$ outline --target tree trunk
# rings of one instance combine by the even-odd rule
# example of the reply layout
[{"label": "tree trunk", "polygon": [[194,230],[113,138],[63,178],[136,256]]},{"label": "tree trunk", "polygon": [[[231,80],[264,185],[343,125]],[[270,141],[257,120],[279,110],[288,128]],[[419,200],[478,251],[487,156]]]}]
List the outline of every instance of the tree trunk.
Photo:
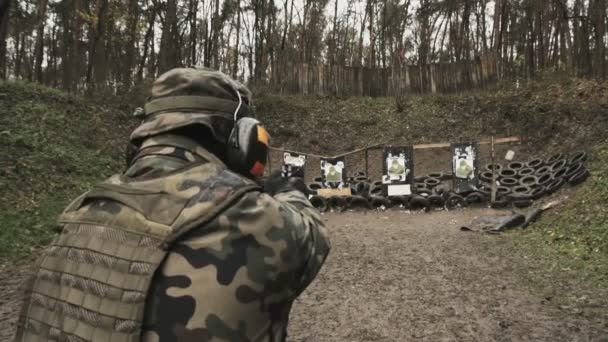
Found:
[{"label": "tree trunk", "polygon": [[106,61],[105,36],[107,27],[108,7],[108,0],[97,0],[96,10],[97,8],[97,22],[92,32],[89,53],[89,63],[87,71],[87,81],[88,87],[92,90],[100,86],[103,87],[105,82],[107,70]]},{"label": "tree trunk", "polygon": [[197,41],[198,43],[198,29],[197,20],[198,4],[198,0],[191,0],[191,10],[190,8],[191,16],[191,23],[190,28],[191,32],[190,37],[190,57],[192,65],[198,65],[197,53],[198,47]]},{"label": "tree trunk", "polygon": [[124,65],[122,85],[125,90],[130,88],[132,85],[132,81],[133,69],[135,65],[136,56],[138,51],[137,48],[137,42],[139,38],[138,32],[138,27],[140,12],[138,0],[128,0],[127,27],[127,34],[128,36],[126,46],[125,65]]},{"label": "tree trunk", "polygon": [[163,73],[179,65],[179,53],[180,45],[178,41],[177,14],[177,7],[176,0],[168,0],[166,3],[166,7],[165,18],[161,38],[158,61],[158,65],[159,73]]},{"label": "tree trunk", "polygon": [[211,25],[211,35],[210,52],[211,66],[216,69],[220,69],[221,65],[220,60],[220,52],[222,49],[222,44],[220,43],[222,40],[222,34],[224,22],[223,14],[220,13],[220,0],[215,0],[214,8],[215,8],[214,14],[212,18]]},{"label": "tree trunk", "polygon": [[374,32],[374,0],[367,0],[367,6],[369,18],[369,28],[370,42],[370,46],[369,65],[372,70],[375,68],[375,54],[376,50],[375,46],[376,44]]},{"label": "tree trunk", "polygon": [[12,1],[4,1],[0,3],[0,79],[6,79],[8,74],[7,69],[7,45],[6,41],[8,34],[10,6]]},{"label": "tree trunk", "polygon": [[[144,38],[143,47],[143,51],[136,77],[137,83],[141,83],[143,79],[143,74],[146,63],[148,56],[149,51],[150,51],[153,38],[154,23],[156,16],[156,8],[150,8],[148,15],[148,28],[145,34]],[[152,49],[152,55],[154,52]]]},{"label": "tree trunk", "polygon": [[595,32],[594,39],[594,52],[593,75],[605,79],[606,75],[605,59],[606,57],[606,49],[604,39],[606,32],[606,4],[605,0],[590,0],[593,1],[594,6],[590,6],[589,11],[589,16],[594,23]]},{"label": "tree trunk", "polygon": [[44,31],[46,19],[46,15],[47,7],[48,0],[39,0],[38,4],[37,15],[37,21],[38,23],[37,28],[35,48],[35,80],[40,83],[43,83],[42,65],[44,52]]},{"label": "tree trunk", "polygon": [[241,4],[240,0],[237,0],[236,7],[237,15],[236,36],[236,40],[234,50],[234,56],[232,70],[232,77],[237,79],[238,73],[239,51],[240,40],[241,20]]}]

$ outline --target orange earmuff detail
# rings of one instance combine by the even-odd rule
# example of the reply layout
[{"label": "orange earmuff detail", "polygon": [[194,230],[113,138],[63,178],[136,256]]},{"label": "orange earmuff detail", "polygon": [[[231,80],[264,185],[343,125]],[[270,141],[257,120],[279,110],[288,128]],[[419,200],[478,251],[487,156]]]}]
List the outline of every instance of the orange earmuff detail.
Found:
[{"label": "orange earmuff detail", "polygon": [[258,141],[262,143],[267,146],[269,146],[269,135],[267,131],[263,126],[259,125],[257,127],[257,131]]}]

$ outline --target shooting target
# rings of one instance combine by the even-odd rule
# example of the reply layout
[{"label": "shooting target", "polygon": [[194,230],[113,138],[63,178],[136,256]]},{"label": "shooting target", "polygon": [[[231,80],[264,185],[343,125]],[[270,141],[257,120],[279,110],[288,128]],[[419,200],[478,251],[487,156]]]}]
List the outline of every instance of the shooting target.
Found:
[{"label": "shooting target", "polygon": [[451,145],[452,157],[452,166],[454,177],[454,182],[453,186],[456,193],[470,192],[471,191],[477,190],[479,183],[479,162],[478,157],[479,151],[477,143],[456,143]]}]

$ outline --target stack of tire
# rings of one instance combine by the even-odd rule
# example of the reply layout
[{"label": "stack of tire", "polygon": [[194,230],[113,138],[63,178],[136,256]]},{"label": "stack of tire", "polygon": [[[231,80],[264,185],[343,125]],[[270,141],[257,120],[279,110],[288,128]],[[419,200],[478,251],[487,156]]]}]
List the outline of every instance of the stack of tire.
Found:
[{"label": "stack of tire", "polygon": [[382,181],[371,181],[363,171],[347,180],[351,188],[352,196],[336,196],[325,198],[317,195],[317,190],[322,188],[320,177],[308,185],[311,203],[321,211],[329,211],[362,210],[382,208],[395,208],[426,211],[436,208],[453,209],[468,206],[485,205],[490,201],[491,193],[492,169],[496,169],[497,197],[492,206],[498,208],[506,207],[510,205],[517,207],[528,207],[536,200],[554,193],[567,184],[574,185],[580,184],[588,178],[589,172],[586,167],[587,153],[581,152],[568,156],[557,154],[546,159],[535,159],[525,162],[511,162],[505,165],[499,164],[487,164],[480,176],[482,183],[478,190],[465,193],[454,193],[451,189],[452,174],[439,172],[415,178],[414,194],[407,196],[386,196]]},{"label": "stack of tire", "polygon": [[375,208],[388,207],[389,203],[388,199],[384,196],[383,192],[382,181],[371,182],[364,172],[359,172],[357,175],[346,180],[350,186],[352,195],[348,196],[333,196],[329,198],[325,198],[317,195],[317,190],[322,188],[322,179],[319,177],[315,178],[313,182],[308,184],[308,188],[310,197],[311,204],[322,212],[330,210],[343,212],[348,209],[355,210],[366,210]]},{"label": "stack of tire", "polygon": [[480,176],[482,183],[480,191],[487,196],[490,192],[492,179],[492,170],[496,170],[497,192],[497,199],[493,206],[498,207],[505,207],[511,204],[516,207],[528,207],[536,200],[554,193],[561,189],[566,184],[573,186],[584,182],[590,174],[585,164],[587,157],[586,152],[579,152],[568,156],[561,154],[557,154],[545,159],[535,159],[524,162],[511,162],[505,165],[501,164],[489,164],[485,166],[485,170]]},{"label": "stack of tire", "polygon": [[407,196],[394,196],[388,197],[385,193],[385,189],[381,180],[372,181],[363,172],[359,172],[356,177],[352,177],[347,180],[350,185],[352,196],[333,196],[329,198],[325,198],[317,195],[316,191],[322,187],[320,178],[316,178],[313,183],[308,184],[309,193],[311,194],[310,201],[317,208],[322,211],[332,210],[335,211],[356,210],[379,209],[395,208],[417,210],[429,210],[434,207],[443,208],[445,204],[444,193],[445,186],[443,186],[444,181],[451,179],[451,174],[435,173],[416,178],[414,194]]}]

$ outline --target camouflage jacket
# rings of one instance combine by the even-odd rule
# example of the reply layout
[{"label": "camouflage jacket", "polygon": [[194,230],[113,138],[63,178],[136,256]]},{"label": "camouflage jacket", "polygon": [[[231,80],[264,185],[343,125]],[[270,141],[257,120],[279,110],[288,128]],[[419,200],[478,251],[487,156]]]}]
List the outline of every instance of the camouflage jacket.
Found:
[{"label": "camouflage jacket", "polygon": [[[194,230],[182,238],[174,245],[155,277],[146,304],[142,341],[285,341],[289,313],[294,300],[311,282],[319,271],[329,251],[328,236],[319,215],[302,193],[296,192],[281,193],[273,197],[255,190],[246,194],[236,203],[203,227]],[[132,166],[126,171],[126,175],[137,177],[178,168],[188,163],[204,159],[213,163],[222,163],[217,158],[183,138],[172,136],[149,138],[143,145]]]}]

